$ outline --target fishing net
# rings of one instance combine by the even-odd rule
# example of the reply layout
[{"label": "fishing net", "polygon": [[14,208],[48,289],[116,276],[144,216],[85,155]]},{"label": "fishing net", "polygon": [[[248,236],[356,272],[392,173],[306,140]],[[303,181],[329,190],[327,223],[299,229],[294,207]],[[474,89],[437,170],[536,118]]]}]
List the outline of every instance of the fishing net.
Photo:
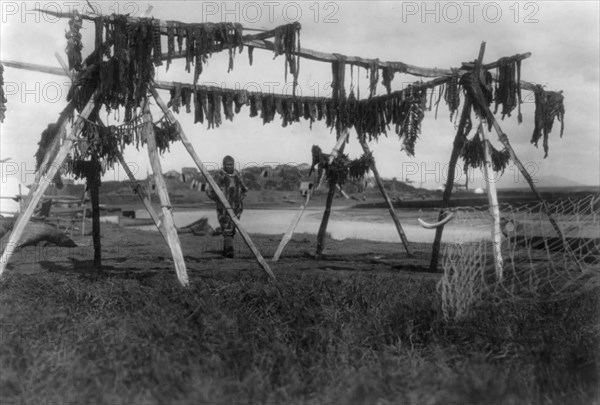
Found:
[{"label": "fishing net", "polygon": [[[494,251],[491,234],[492,219],[487,206],[475,207],[460,207],[454,209],[454,218],[448,225],[450,232],[468,229],[471,235],[476,235],[476,239],[460,243],[446,244],[443,251],[442,264],[444,272],[438,286],[441,296],[443,313],[446,318],[460,318],[466,316],[475,305],[482,300],[558,300],[588,289],[600,288],[600,195],[586,195],[580,197],[564,199],[543,203],[538,201],[514,204],[500,204],[502,238],[501,247],[503,262],[503,274],[501,278],[496,275],[494,260]],[[546,212],[550,213],[562,235],[556,231]]]}]

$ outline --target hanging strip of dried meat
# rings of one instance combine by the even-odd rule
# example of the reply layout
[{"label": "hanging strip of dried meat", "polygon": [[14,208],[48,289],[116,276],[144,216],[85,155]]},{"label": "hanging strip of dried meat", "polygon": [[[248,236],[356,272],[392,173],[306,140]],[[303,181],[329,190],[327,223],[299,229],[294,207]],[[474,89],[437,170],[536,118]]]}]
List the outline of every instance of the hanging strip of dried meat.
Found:
[{"label": "hanging strip of dried meat", "polygon": [[369,97],[372,97],[376,94],[376,90],[379,79],[379,70],[378,66],[379,62],[379,59],[374,59],[376,60],[371,60],[369,64],[369,76],[370,80],[369,89],[370,93]]},{"label": "hanging strip of dried meat", "polygon": [[186,108],[186,113],[190,113],[191,111],[191,95],[192,91],[189,87],[185,86],[181,88],[181,97],[182,103]]},{"label": "hanging strip of dried meat", "polygon": [[160,20],[152,19],[153,27],[153,59],[155,66],[162,66],[162,59],[161,61],[162,53],[161,35],[160,26]]},{"label": "hanging strip of dried meat", "polygon": [[194,123],[199,123],[197,122],[203,123],[204,121],[203,107],[202,105],[201,98],[200,94],[201,90],[197,90],[193,92],[194,108]]},{"label": "hanging strip of dried meat", "polygon": [[235,92],[234,96],[235,110],[235,114],[239,114],[243,105],[247,105],[249,102],[248,98],[248,94],[245,90],[242,90]]},{"label": "hanging strip of dried meat", "polygon": [[389,66],[382,69],[382,83],[385,87],[387,91],[388,94],[392,93],[391,92],[391,83],[394,77],[394,70],[390,67]]},{"label": "hanging strip of dried meat", "polygon": [[75,10],[73,15],[69,21],[69,31],[65,35],[67,42],[66,52],[68,59],[69,69],[78,69],[81,67],[82,59],[81,51],[83,47],[82,42],[82,37],[80,30],[83,24],[78,12]]},{"label": "hanging strip of dried meat", "polygon": [[449,109],[450,113],[450,121],[452,121],[454,113],[456,112],[460,104],[460,96],[459,79],[459,75],[457,70],[453,70],[452,76],[445,86],[444,99]]},{"label": "hanging strip of dried meat", "polygon": [[516,65],[515,61],[508,58],[501,58],[498,62],[498,78],[495,89],[495,107],[494,114],[497,113],[499,105],[502,105],[502,116],[503,120],[507,114],[510,118],[510,114],[517,105],[517,97],[518,85],[517,80]]},{"label": "hanging strip of dried meat", "polygon": [[223,96],[223,101],[222,99],[225,116],[225,118],[231,121],[233,121],[234,114],[233,109],[234,97],[232,92],[231,91],[227,91]]},{"label": "hanging strip of dried meat", "polygon": [[3,122],[5,117],[5,111],[7,110],[6,106],[7,100],[5,96],[4,89],[3,73],[4,69],[2,65],[0,63],[0,122]]},{"label": "hanging strip of dried meat", "polygon": [[253,55],[254,47],[252,46],[248,46],[248,53],[249,63],[251,67],[253,63]]},{"label": "hanging strip of dried meat", "polygon": [[167,43],[168,47],[167,56],[167,65],[166,69],[168,70],[172,60],[173,55],[175,52],[175,31],[174,22],[172,21],[167,21]]}]

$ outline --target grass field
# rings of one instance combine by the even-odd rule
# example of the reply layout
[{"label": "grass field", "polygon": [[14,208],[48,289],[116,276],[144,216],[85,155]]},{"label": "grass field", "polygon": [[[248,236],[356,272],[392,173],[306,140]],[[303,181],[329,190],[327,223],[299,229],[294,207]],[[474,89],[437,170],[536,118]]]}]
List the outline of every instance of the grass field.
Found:
[{"label": "grass field", "polygon": [[303,271],[279,272],[277,288],[252,272],[214,267],[199,274],[187,290],[178,286],[171,271],[144,277],[144,273],[78,274],[50,271],[33,274],[9,273],[1,282],[0,402],[4,404],[75,403],[144,404],[259,403],[290,403],[391,404],[408,403],[589,404],[598,402],[599,292],[595,291],[554,302],[498,304],[490,302],[481,305],[470,319],[447,323],[441,316],[435,277],[410,273]]}]

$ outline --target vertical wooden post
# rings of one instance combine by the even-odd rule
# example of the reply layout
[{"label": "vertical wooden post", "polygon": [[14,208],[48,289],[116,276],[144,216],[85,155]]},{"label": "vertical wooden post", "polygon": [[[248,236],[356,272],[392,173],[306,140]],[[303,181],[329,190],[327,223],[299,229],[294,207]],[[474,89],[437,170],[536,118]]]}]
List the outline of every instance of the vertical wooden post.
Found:
[{"label": "vertical wooden post", "polygon": [[94,100],[96,93],[94,93],[72,127],[71,132],[64,141],[51,165],[49,165],[48,171],[44,177],[40,176],[40,180],[35,182],[31,189],[30,198],[28,198],[27,204],[22,214],[17,219],[9,237],[0,261],[0,277],[4,271],[13,252],[16,247],[23,232],[32,215],[35,208],[39,202],[48,186],[58,171],[59,167],[63,164],[69,152],[74,140],[77,138],[82,129],[84,120],[90,115],[95,106]]},{"label": "vertical wooden post", "polygon": [[[273,261],[278,261],[285,247],[290,240],[313,194],[319,187],[322,183],[325,177],[325,173],[322,173],[318,184],[308,191],[304,202],[300,209],[292,220],[277,249],[272,260]],[[349,133],[346,129],[338,140],[331,153],[327,162],[331,163],[338,153],[343,144],[345,143],[349,135]]]},{"label": "vertical wooden post", "polygon": [[142,111],[143,117],[143,133],[146,139],[149,157],[156,183],[158,193],[162,208],[164,223],[167,235],[167,239],[173,258],[176,272],[180,283],[186,287],[189,283],[186,267],[179,239],[174,224],[171,205],[165,181],[162,175],[162,168],[160,162],[156,144],[156,140],[150,111],[148,98],[146,97],[143,103]]},{"label": "vertical wooden post", "polygon": [[[374,159],[371,167],[371,171],[373,172],[376,182],[381,193],[388,207],[388,209],[393,220],[399,235],[404,246],[408,256],[413,256],[409,249],[409,243],[405,233],[397,215],[396,215],[394,207],[384,187],[383,182],[378,172]],[[371,152],[366,141],[365,141],[359,128],[355,126],[360,144],[365,154],[370,154]]]},{"label": "vertical wooden post", "polygon": [[489,210],[493,220],[491,230],[494,252],[494,259],[496,275],[499,281],[503,279],[503,261],[501,249],[501,239],[500,216],[497,192],[495,183],[490,176],[490,171],[492,171],[489,141],[486,139],[483,126],[481,122],[478,130],[483,143],[485,160],[482,165],[482,169],[485,179],[489,205]]},{"label": "vertical wooden post", "polygon": [[94,250],[94,267],[99,270],[101,269],[101,242],[100,219],[99,194],[100,182],[100,165],[96,155],[94,154],[89,164],[87,180],[90,195],[92,214],[92,235]]},{"label": "vertical wooden post", "polygon": [[[466,139],[466,124],[470,119],[471,107],[472,103],[470,98],[467,93],[464,101],[463,108],[457,131],[453,143],[453,147],[449,161],[448,172],[448,176],[443,195],[442,203],[444,207],[448,207],[450,200],[454,184],[454,180],[457,161]],[[439,253],[444,225],[437,227],[432,248],[432,254],[430,264],[430,271],[436,273],[439,259]],[[446,217],[446,210],[441,209],[438,216],[438,222],[442,220]]]},{"label": "vertical wooden post", "polygon": [[322,258],[322,253],[324,249],[325,239],[328,222],[330,215],[332,203],[336,188],[334,184],[329,184],[328,192],[327,196],[325,209],[320,226],[318,232],[317,238],[316,257],[318,259]]},{"label": "vertical wooden post", "polygon": [[[84,199],[83,203],[82,217],[81,230],[81,236],[85,236],[85,224],[86,220],[87,210],[86,204]],[[85,194],[84,192],[84,197],[85,198]]]}]

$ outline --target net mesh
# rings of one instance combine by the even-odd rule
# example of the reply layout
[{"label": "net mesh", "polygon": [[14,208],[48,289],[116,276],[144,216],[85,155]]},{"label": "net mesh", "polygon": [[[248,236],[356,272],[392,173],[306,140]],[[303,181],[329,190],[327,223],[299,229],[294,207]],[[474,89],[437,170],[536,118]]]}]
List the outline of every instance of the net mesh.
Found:
[{"label": "net mesh", "polygon": [[[441,296],[443,313],[446,318],[460,318],[468,315],[470,310],[482,299],[541,300],[557,300],[586,289],[600,288],[600,195],[594,194],[542,203],[538,201],[514,204],[502,203],[500,207],[502,238],[501,247],[503,262],[503,275],[501,279],[495,274],[494,253],[491,233],[492,219],[487,206],[473,207],[461,207],[454,209],[454,218],[449,225],[451,232],[467,231],[471,236],[470,241],[446,244],[443,251],[442,264],[444,272],[438,286]],[[546,212],[550,213],[562,233],[562,237],[554,228]]]}]

